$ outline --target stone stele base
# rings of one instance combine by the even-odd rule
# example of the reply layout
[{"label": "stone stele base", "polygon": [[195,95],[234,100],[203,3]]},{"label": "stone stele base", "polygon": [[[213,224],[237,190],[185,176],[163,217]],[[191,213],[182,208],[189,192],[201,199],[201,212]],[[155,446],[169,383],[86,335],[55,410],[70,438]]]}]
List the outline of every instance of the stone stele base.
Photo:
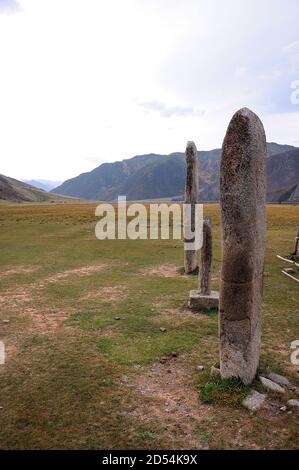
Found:
[{"label": "stone stele base", "polygon": [[191,290],[190,293],[189,298],[188,307],[192,309],[218,309],[219,301],[219,292],[213,291],[212,290],[210,295],[204,295],[199,292],[201,291],[195,290]]}]

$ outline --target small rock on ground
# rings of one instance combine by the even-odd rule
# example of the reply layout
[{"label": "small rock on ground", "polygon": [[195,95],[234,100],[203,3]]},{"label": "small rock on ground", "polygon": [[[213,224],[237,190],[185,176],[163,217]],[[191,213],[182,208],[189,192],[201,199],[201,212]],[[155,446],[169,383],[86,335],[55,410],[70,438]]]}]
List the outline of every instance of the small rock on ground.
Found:
[{"label": "small rock on ground", "polygon": [[243,400],[242,405],[246,408],[251,411],[257,411],[263,404],[266,398],[266,395],[260,393],[254,390],[252,390],[248,396]]},{"label": "small rock on ground", "polygon": [[299,409],[299,400],[293,399],[291,399],[287,401],[287,406],[292,407],[298,407]]},{"label": "small rock on ground", "polygon": [[159,362],[163,364],[166,363],[168,358],[166,356],[162,356],[161,358],[160,356]]},{"label": "small rock on ground", "polygon": [[293,268],[289,267],[290,268],[284,268],[284,271],[287,273],[291,274],[295,273],[295,270]]},{"label": "small rock on ground", "polygon": [[285,377],[281,375],[274,373],[273,374],[272,372],[267,375],[268,379],[269,379],[274,382],[282,386],[290,386],[291,384],[289,380]]},{"label": "small rock on ground", "polygon": [[299,387],[296,386],[292,384],[289,386],[289,389],[293,391],[298,395],[299,395]]},{"label": "small rock on ground", "polygon": [[200,372],[202,372],[204,370],[204,366],[200,365],[196,367],[196,370]]},{"label": "small rock on ground", "polygon": [[262,384],[265,388],[269,390],[278,393],[283,394],[285,393],[285,389],[278,384],[264,377],[260,376],[259,378]]}]

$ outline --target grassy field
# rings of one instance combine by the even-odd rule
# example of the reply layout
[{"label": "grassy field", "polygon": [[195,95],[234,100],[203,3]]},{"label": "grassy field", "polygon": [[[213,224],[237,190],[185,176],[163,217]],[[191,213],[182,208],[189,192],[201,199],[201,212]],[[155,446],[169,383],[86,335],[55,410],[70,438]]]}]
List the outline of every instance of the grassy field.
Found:
[{"label": "grassy field", "polygon": [[[63,205],[2,205],[0,209],[0,338],[6,345],[6,363],[0,367],[0,449],[140,449],[288,449],[298,447],[298,413],[279,411],[286,399],[268,395],[268,407],[253,415],[243,408],[224,402],[213,404],[201,400],[199,392],[200,373],[195,366],[204,365],[206,371],[219,360],[217,313],[191,313],[187,308],[189,290],[197,287],[196,276],[184,276],[177,271],[183,265],[183,246],[181,241],[121,240],[97,240],[94,233],[96,221],[93,204]],[[299,284],[281,274],[280,269],[285,264],[276,258],[276,254],[287,255],[292,250],[296,227],[299,223],[299,206],[272,206],[268,206],[268,248],[265,268],[261,368],[283,373],[298,384],[298,368],[290,363],[290,343],[299,338]],[[220,244],[219,209],[217,205],[207,205],[204,212],[213,219],[214,234],[213,288],[218,289],[220,261]]]}]

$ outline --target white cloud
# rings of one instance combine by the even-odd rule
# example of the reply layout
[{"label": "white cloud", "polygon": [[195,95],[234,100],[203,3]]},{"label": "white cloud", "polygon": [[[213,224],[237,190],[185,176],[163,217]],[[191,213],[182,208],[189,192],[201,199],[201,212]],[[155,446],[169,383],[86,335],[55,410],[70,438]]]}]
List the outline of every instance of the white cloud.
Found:
[{"label": "white cloud", "polygon": [[18,1],[16,0],[0,0],[0,14],[3,13],[9,14],[10,13],[14,13],[20,10],[20,6]]},{"label": "white cloud", "polygon": [[242,78],[247,77],[249,72],[247,67],[242,66],[238,66],[235,70],[235,76],[238,78]]},{"label": "white cloud", "polygon": [[267,140],[272,142],[274,141],[283,144],[287,144],[297,146],[299,147],[298,133],[299,125],[299,105],[297,105],[298,111],[291,113],[280,113],[264,116],[264,124],[266,131],[267,136]]},{"label": "white cloud", "polygon": [[202,116],[205,112],[202,110],[198,110],[190,106],[170,106],[158,101],[153,100],[148,102],[140,103],[141,108],[145,109],[147,111],[151,111],[156,112],[162,117],[170,117],[177,116],[175,117],[182,116],[180,117],[187,116]]}]

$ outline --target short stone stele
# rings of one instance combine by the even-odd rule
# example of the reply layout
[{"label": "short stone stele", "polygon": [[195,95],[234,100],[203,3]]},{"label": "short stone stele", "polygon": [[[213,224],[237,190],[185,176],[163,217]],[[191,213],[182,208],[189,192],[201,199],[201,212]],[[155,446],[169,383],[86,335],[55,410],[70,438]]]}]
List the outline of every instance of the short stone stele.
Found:
[{"label": "short stone stele", "polygon": [[201,261],[199,273],[199,290],[191,290],[190,292],[188,306],[192,309],[205,309],[209,310],[214,308],[218,310],[219,298],[219,292],[211,291],[211,274],[212,252],[212,227],[210,219],[206,218],[203,223],[203,243],[201,251]]}]

